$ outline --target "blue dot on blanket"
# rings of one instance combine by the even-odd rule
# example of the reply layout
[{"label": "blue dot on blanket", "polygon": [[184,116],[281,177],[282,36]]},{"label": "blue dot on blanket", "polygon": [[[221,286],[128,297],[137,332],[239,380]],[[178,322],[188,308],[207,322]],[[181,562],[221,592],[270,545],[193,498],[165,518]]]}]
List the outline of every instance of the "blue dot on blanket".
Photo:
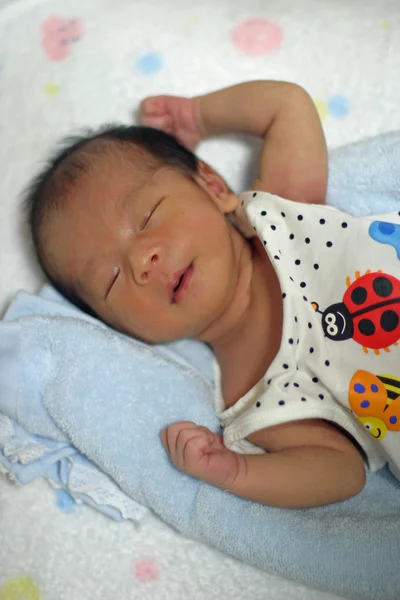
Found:
[{"label": "blue dot on blanket", "polygon": [[331,116],[339,118],[343,117],[347,115],[349,111],[349,102],[346,97],[339,94],[337,94],[329,97],[327,102],[329,113]]},{"label": "blue dot on blanket", "polygon": [[148,53],[143,55],[138,59],[136,64],[137,68],[142,74],[146,75],[153,74],[159,71],[163,67],[163,63],[162,59],[159,54],[154,52]]}]

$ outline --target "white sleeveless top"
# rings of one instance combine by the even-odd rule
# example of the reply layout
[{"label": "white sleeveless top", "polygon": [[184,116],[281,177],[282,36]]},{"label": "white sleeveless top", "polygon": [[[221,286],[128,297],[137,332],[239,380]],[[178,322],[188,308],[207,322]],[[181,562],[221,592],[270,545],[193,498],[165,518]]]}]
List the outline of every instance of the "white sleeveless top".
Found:
[{"label": "white sleeveless top", "polygon": [[366,455],[368,469],[374,471],[388,462],[393,474],[400,480],[400,344],[400,213],[392,213],[382,216],[354,217],[328,206],[295,203],[263,192],[245,192],[239,196],[240,205],[235,214],[236,223],[246,237],[258,235],[277,273],[283,297],[283,330],[280,350],[261,381],[227,410],[222,397],[219,368],[216,368],[216,399],[217,413],[221,421],[226,446],[240,453],[264,452],[246,440],[247,436],[260,429],[295,420],[320,418],[340,425],[359,443]]}]

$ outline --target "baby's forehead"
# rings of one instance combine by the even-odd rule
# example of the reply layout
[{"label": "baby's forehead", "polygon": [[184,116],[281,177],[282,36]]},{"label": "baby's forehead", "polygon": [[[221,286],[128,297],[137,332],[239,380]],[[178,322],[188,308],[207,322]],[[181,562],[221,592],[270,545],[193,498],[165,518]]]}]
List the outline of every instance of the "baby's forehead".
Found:
[{"label": "baby's forehead", "polygon": [[146,150],[133,143],[123,142],[104,136],[89,141],[73,153],[70,158],[76,158],[80,159],[82,157],[89,167],[97,166],[102,166],[106,163],[115,167],[126,168],[130,168],[134,167],[137,171],[143,170],[148,171],[155,167],[158,162]]},{"label": "baby's forehead", "polygon": [[156,168],[154,161],[150,155],[133,144],[122,144],[106,138],[99,138],[88,142],[73,151],[63,158],[56,167],[47,183],[45,193],[56,199],[56,204],[61,208],[64,203],[69,204],[68,200],[83,189],[105,180],[108,177],[135,180],[140,185],[147,179]]}]

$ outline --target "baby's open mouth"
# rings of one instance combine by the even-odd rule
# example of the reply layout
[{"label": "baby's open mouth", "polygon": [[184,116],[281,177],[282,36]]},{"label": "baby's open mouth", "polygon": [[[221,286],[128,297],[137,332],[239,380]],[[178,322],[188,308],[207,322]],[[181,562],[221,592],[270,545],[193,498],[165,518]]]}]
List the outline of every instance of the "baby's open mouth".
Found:
[{"label": "baby's open mouth", "polygon": [[182,274],[182,275],[179,279],[177,284],[174,289],[174,292],[176,292],[181,284],[182,280],[183,280],[184,274]]},{"label": "baby's open mouth", "polygon": [[182,299],[191,282],[193,271],[193,262],[186,269],[175,274],[172,282],[172,286],[171,300],[173,304],[179,303]]}]

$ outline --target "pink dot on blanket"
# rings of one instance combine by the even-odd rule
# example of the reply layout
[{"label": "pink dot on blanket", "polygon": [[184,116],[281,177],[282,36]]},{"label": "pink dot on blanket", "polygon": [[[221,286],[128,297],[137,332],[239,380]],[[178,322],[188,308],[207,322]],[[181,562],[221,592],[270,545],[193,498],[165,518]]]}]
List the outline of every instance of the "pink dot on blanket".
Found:
[{"label": "pink dot on blanket", "polygon": [[248,55],[259,56],[275,52],[280,48],[283,38],[283,30],[279,24],[266,19],[259,18],[246,20],[237,25],[232,33],[232,40],[237,49]]},{"label": "pink dot on blanket", "polygon": [[59,61],[63,60],[70,54],[72,46],[80,40],[84,34],[84,29],[82,19],[67,19],[59,17],[51,17],[43,22],[41,27],[42,31],[42,43],[48,58],[52,61]]},{"label": "pink dot on blanket", "polygon": [[155,561],[148,558],[136,560],[135,569],[135,575],[138,581],[144,583],[153,582],[157,580],[159,576],[159,569]]}]

